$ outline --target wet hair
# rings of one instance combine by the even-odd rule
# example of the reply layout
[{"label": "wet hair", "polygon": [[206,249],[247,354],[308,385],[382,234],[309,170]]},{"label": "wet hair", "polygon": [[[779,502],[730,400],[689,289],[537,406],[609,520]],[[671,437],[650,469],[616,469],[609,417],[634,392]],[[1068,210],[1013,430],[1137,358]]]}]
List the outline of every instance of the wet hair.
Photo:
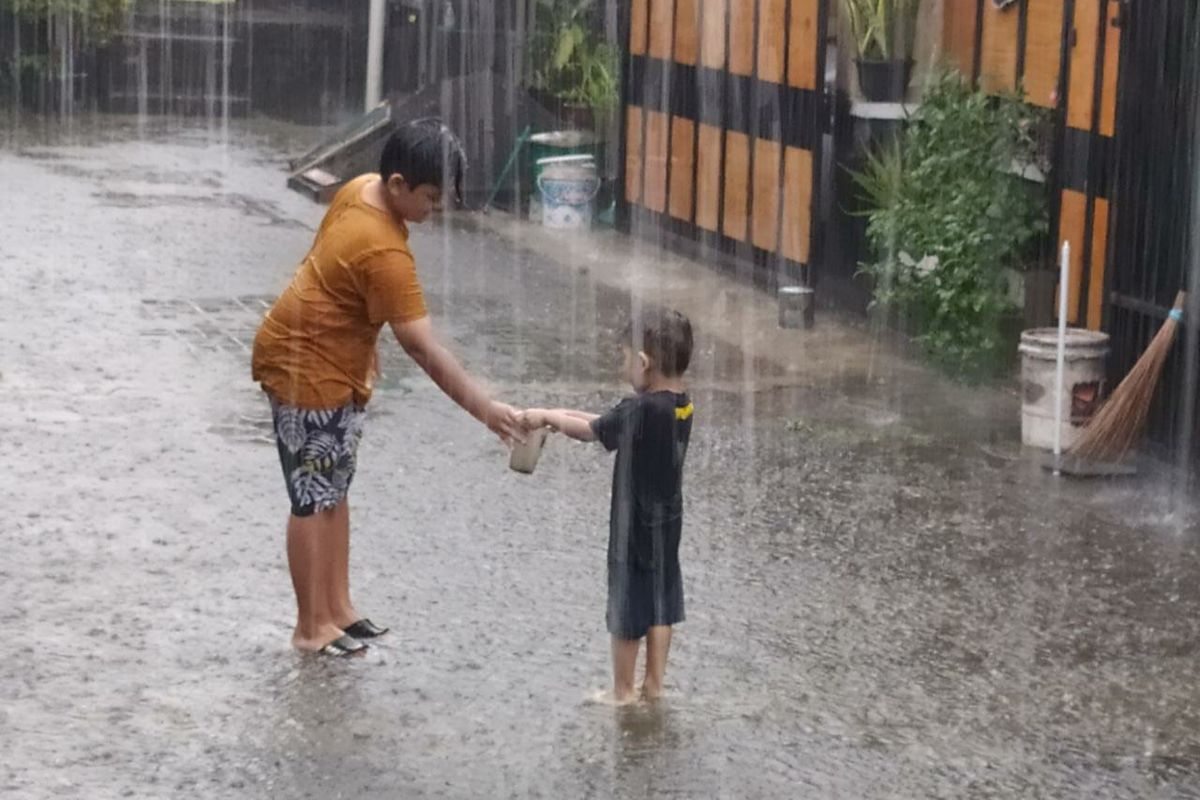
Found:
[{"label": "wet hair", "polygon": [[425,118],[400,125],[390,136],[383,149],[378,171],[385,184],[391,176],[397,174],[402,176],[411,190],[427,183],[444,190],[451,186],[455,202],[462,203],[462,181],[467,161],[463,146],[457,137],[439,118]]},{"label": "wet hair", "polygon": [[626,326],[622,334],[621,341],[630,345],[635,351],[640,350],[650,358],[656,368],[666,376],[675,377],[683,374],[689,366],[693,348],[693,334],[690,320],[683,314],[674,310],[655,308],[645,310]]}]

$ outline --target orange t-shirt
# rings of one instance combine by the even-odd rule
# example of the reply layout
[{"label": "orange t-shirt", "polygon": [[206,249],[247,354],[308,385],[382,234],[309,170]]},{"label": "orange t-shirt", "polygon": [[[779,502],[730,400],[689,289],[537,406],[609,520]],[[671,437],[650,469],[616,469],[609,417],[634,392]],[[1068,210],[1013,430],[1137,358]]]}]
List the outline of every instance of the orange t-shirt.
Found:
[{"label": "orange t-shirt", "polygon": [[352,401],[364,406],[371,396],[378,334],[384,322],[405,322],[424,317],[427,312],[405,226],[388,213],[365,202],[360,195],[373,174],[353,179],[337,193],[321,224],[312,247],[287,288],[266,315],[255,338],[251,375],[279,402],[309,409],[335,408]]}]

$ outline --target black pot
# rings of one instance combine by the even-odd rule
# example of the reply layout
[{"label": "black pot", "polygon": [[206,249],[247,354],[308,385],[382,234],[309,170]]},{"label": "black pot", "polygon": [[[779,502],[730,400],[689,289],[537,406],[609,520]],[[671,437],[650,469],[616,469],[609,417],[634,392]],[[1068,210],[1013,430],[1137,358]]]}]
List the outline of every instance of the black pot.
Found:
[{"label": "black pot", "polygon": [[911,58],[900,61],[882,61],[857,59],[858,79],[862,93],[867,100],[875,102],[903,102],[911,79],[914,63]]}]

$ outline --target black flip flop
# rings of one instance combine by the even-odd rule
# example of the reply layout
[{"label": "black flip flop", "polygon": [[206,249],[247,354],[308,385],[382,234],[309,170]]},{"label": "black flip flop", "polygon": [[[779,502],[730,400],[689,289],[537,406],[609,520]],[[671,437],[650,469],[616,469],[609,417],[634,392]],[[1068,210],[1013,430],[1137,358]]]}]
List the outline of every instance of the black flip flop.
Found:
[{"label": "black flip flop", "polygon": [[318,654],[333,657],[347,657],[362,654],[368,649],[367,645],[348,635],[344,635],[325,645],[317,651]]},{"label": "black flip flop", "polygon": [[347,635],[358,639],[367,639],[379,637],[388,632],[389,628],[377,626],[368,619],[362,618],[344,629],[344,631]]}]

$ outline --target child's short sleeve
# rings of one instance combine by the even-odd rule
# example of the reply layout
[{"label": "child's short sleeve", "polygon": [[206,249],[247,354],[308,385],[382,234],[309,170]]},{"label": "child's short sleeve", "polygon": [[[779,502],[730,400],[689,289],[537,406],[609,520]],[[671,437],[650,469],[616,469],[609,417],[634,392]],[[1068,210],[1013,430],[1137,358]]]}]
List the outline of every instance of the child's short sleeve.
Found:
[{"label": "child's short sleeve", "polygon": [[361,266],[368,319],[373,324],[408,322],[426,316],[427,312],[414,261],[411,255],[401,250],[388,250],[372,254]]},{"label": "child's short sleeve", "polygon": [[631,397],[621,401],[618,405],[591,422],[591,428],[598,441],[610,452],[617,449],[623,438],[631,433],[635,421],[638,404],[637,399]]}]

